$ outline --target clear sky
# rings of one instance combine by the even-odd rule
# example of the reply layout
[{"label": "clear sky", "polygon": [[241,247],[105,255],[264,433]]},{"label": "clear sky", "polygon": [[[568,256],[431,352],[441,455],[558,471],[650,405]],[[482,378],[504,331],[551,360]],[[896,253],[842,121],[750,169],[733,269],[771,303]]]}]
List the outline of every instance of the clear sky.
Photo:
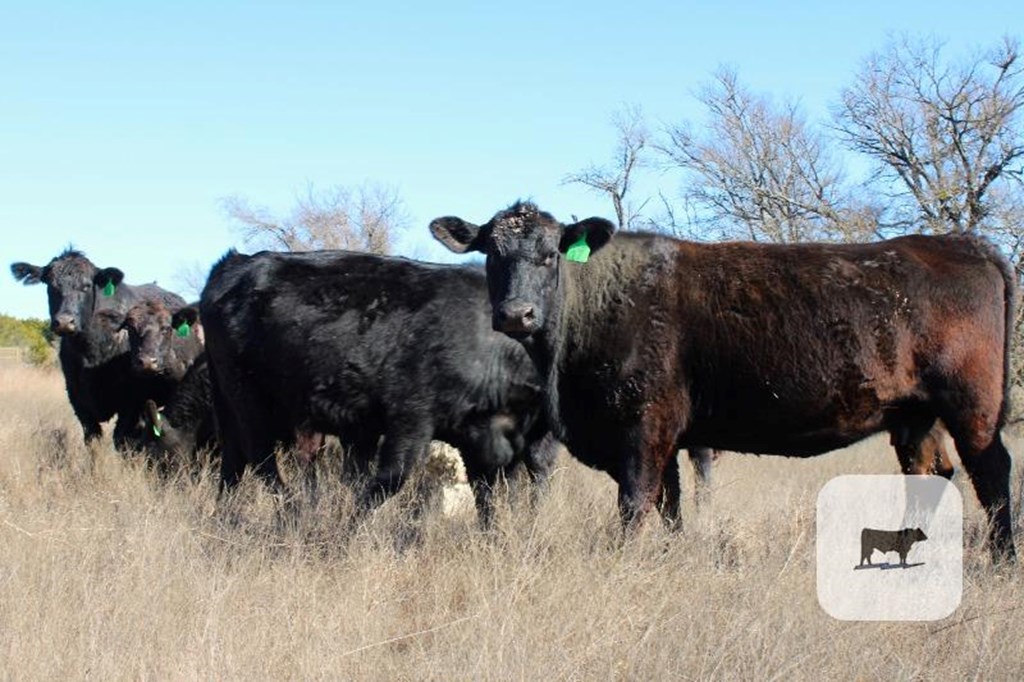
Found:
[{"label": "clear sky", "polygon": [[[425,229],[431,218],[452,213],[480,223],[517,198],[531,198],[558,217],[612,214],[608,201],[560,181],[565,174],[610,157],[615,139],[609,118],[624,104],[640,105],[654,126],[700,116],[692,94],[721,63],[737,68],[742,85],[780,97],[799,98],[811,115],[822,115],[863,59],[895,32],[939,36],[959,50],[989,44],[1024,27],[1024,4],[1008,0],[798,1],[728,1],[452,2],[402,3],[385,0],[351,3],[124,2],[0,3],[0,261],[45,264],[71,242],[100,266],[122,267],[129,282],[156,282],[183,291],[178,272],[208,265],[237,240],[217,200],[236,193],[284,214],[307,186],[356,185],[369,181],[397,187],[412,222],[398,247],[401,254],[431,260],[451,260]],[[0,313],[47,317],[43,287],[23,287],[7,274],[0,276]]]}]

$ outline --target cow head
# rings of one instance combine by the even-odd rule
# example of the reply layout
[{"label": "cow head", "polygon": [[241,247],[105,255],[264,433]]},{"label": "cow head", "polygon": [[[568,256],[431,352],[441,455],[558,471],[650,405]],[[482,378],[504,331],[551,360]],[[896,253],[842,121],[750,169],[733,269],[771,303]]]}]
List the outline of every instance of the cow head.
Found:
[{"label": "cow head", "polygon": [[181,361],[184,357],[194,358],[199,349],[190,352],[182,347],[201,344],[197,308],[185,307],[173,313],[160,301],[145,300],[132,307],[125,316],[123,326],[128,336],[132,366],[135,371],[147,374],[161,374],[169,371],[173,374],[183,373],[187,368]]},{"label": "cow head", "polygon": [[142,415],[144,433],[142,435],[143,446],[156,461],[166,463],[167,459],[185,453],[189,447],[186,437],[174,427],[152,399],[146,399]]},{"label": "cow head", "polygon": [[[518,202],[498,213],[486,224],[478,226],[456,217],[442,217],[431,222],[430,229],[434,236],[454,253],[477,251],[486,254],[486,271],[491,304],[493,328],[517,339],[527,338],[543,327],[547,317],[557,307],[560,268],[565,267],[584,267],[588,256],[602,248],[610,239],[615,229],[613,223],[601,218],[589,218],[566,226],[528,202]],[[576,262],[565,265],[567,260]]]},{"label": "cow head", "polygon": [[921,528],[915,528],[912,532],[912,537],[914,541],[923,541],[928,539],[927,537]]},{"label": "cow head", "polygon": [[52,331],[63,336],[81,333],[85,329],[94,310],[103,306],[99,304],[100,299],[113,297],[124,276],[123,272],[116,268],[98,268],[80,252],[68,249],[45,266],[37,266],[22,262],[11,264],[11,272],[15,278],[27,285],[46,283]]}]

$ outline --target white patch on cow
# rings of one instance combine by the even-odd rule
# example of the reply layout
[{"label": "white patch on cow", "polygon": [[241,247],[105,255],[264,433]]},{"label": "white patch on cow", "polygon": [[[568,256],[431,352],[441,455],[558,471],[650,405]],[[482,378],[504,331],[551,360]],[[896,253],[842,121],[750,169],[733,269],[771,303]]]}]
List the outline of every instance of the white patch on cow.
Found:
[{"label": "white patch on cow", "polygon": [[440,485],[442,492],[442,511],[447,516],[453,516],[471,512],[474,508],[474,500],[463,462],[458,450],[444,443],[436,441],[431,443],[425,468],[427,477]]}]

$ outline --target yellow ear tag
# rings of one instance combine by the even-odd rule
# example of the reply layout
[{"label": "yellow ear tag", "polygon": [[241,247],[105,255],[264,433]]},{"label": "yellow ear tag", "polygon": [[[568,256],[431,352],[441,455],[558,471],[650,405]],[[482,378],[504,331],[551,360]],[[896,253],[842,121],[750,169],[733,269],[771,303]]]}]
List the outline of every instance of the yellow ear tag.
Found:
[{"label": "yellow ear tag", "polygon": [[568,247],[565,254],[566,260],[579,263],[587,263],[591,250],[586,241],[586,232],[580,236],[578,240]]}]

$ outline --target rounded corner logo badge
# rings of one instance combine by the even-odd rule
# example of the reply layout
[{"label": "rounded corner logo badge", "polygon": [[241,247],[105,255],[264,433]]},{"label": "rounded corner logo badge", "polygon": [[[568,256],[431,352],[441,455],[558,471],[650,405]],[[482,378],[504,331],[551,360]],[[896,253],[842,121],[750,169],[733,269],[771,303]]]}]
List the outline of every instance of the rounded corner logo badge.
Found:
[{"label": "rounded corner logo badge", "polygon": [[820,605],[832,617],[842,620],[871,621],[927,621],[945,618],[957,609],[961,601],[963,580],[963,502],[959,490],[945,478],[935,476],[872,475],[848,475],[831,479],[820,491],[817,500],[817,594]]}]

